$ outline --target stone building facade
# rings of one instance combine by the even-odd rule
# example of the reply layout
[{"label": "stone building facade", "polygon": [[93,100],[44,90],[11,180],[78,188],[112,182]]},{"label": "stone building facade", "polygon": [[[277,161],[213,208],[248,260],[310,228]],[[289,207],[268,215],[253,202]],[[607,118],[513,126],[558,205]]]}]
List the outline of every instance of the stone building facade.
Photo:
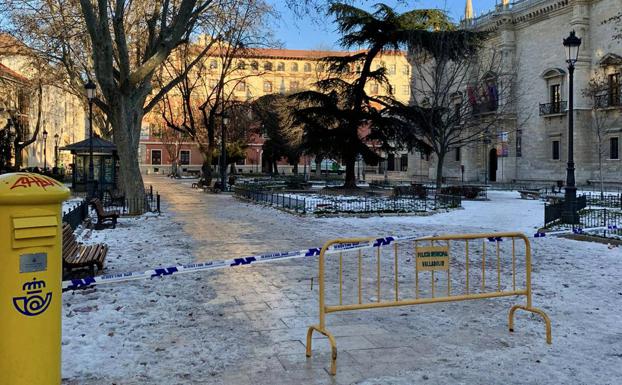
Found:
[{"label": "stone building facade", "polygon": [[[38,85],[40,80],[42,94],[40,130],[34,142],[25,148],[22,155],[23,161],[22,167],[46,167],[50,169],[55,166],[67,168],[72,161],[72,155],[55,149],[86,139],[87,122],[84,103],[75,95],[65,89],[58,79],[49,79],[39,71],[46,71],[33,65],[32,53],[28,47],[11,36],[6,34],[0,34],[0,103],[18,110],[21,123],[26,129],[26,138],[32,137],[37,123],[38,111]],[[3,79],[13,79],[13,81],[2,81],[3,73],[11,75]],[[43,140],[43,131],[47,132],[47,140]]]},{"label": "stone building facade", "polygon": [[[574,152],[577,185],[583,185],[599,181],[599,163],[596,127],[602,125],[602,149],[603,179],[609,183],[622,183],[622,162],[620,153],[622,137],[621,101],[622,41],[614,40],[615,24],[603,22],[622,10],[622,0],[522,0],[511,3],[505,0],[489,13],[473,18],[471,0],[467,0],[464,27],[492,33],[485,44],[500,51],[505,69],[515,72],[513,111],[494,128],[487,137],[458,150],[445,161],[444,174],[450,180],[459,180],[464,172],[464,181],[482,183],[497,182],[548,183],[566,178],[568,131],[568,66],[562,41],[573,29],[582,41],[574,75]],[[435,160],[415,153],[409,160],[409,174],[416,179],[432,178],[435,174]],[[596,98],[584,94],[590,81],[597,78],[602,80]]]}]

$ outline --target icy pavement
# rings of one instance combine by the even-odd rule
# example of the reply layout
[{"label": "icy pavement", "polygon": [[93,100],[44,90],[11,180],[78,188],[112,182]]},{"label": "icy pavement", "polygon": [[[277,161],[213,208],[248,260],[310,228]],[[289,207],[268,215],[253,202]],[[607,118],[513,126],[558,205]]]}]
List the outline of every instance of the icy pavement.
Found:
[{"label": "icy pavement", "polygon": [[[100,287],[63,295],[63,384],[414,384],[480,383],[485,384],[617,384],[622,376],[622,290],[621,285],[622,251],[602,245],[555,238],[532,239],[534,305],[546,310],[553,322],[553,345],[545,345],[544,325],[538,318],[517,312],[516,332],[510,335],[507,330],[507,310],[517,301],[512,298],[384,309],[328,315],[327,323],[336,336],[339,352],[337,377],[328,376],[329,348],[326,339],[315,339],[313,359],[306,359],[304,352],[306,326],[317,322],[317,284],[311,291],[310,278],[317,276],[317,259],[297,260]],[[152,177],[148,181],[163,195],[163,215],[121,220],[117,229],[84,234],[85,242],[102,241],[111,245],[107,260],[108,272],[123,272],[164,265],[318,246],[327,239],[346,236],[418,235],[509,230],[519,230],[531,235],[542,223],[542,203],[518,199],[518,193],[490,192],[488,202],[465,202],[466,209],[426,217],[304,218],[238,201],[230,196],[206,194],[190,189],[191,182]]]}]

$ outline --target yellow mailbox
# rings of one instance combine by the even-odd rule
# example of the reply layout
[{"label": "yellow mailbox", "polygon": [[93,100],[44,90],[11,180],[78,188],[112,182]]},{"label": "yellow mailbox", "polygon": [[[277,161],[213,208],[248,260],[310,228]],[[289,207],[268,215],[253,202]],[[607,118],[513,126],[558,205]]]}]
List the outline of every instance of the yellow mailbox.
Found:
[{"label": "yellow mailbox", "polygon": [[61,202],[69,197],[69,190],[56,180],[42,175],[27,173],[0,174],[0,383],[14,385],[57,385],[61,383],[61,289],[62,273]]}]

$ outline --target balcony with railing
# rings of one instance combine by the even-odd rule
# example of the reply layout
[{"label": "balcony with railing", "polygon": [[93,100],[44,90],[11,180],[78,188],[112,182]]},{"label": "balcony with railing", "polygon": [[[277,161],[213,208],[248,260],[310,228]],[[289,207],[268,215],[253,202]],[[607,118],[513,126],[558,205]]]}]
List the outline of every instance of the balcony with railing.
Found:
[{"label": "balcony with railing", "polygon": [[545,116],[558,115],[565,114],[567,109],[567,101],[558,101],[556,102],[548,103],[544,103],[540,104],[539,111],[539,116]]},{"label": "balcony with railing", "polygon": [[493,113],[497,111],[498,107],[498,101],[495,99],[490,99],[492,100],[487,100],[482,102],[471,104],[472,109],[472,113],[475,115],[479,115]]},{"label": "balcony with railing", "polygon": [[598,108],[603,108],[622,107],[622,92],[615,92],[611,93],[600,95],[594,97],[595,107]]}]

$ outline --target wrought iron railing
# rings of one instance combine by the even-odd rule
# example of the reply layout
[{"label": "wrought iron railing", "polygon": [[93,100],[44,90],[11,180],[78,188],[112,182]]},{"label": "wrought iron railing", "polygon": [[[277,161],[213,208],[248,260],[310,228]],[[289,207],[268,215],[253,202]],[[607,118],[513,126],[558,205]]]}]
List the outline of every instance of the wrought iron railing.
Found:
[{"label": "wrought iron railing", "polygon": [[622,92],[615,93],[609,93],[601,95],[595,96],[594,101],[596,109],[597,108],[620,107],[622,106]]},{"label": "wrought iron railing", "polygon": [[255,190],[239,187],[234,187],[234,192],[236,196],[275,207],[284,209],[301,214],[313,213],[318,214],[355,213],[402,213],[423,212],[438,209],[448,209],[461,207],[461,196],[440,194],[421,197],[413,195],[409,196],[324,196],[310,195],[306,197],[301,197],[301,193],[276,192]]},{"label": "wrought iron railing", "polygon": [[[545,205],[545,216],[544,223],[545,227],[549,226],[562,219],[562,214],[565,209],[565,204],[564,200],[560,200],[559,202]],[[576,197],[575,211],[583,210],[587,205],[587,199],[585,195]]]},{"label": "wrought iron railing", "polygon": [[587,200],[587,205],[590,207],[596,207],[609,208],[622,209],[622,194],[613,194],[609,193],[607,194],[593,193],[589,192],[584,194]]},{"label": "wrought iron railing", "polygon": [[567,101],[560,101],[556,102],[540,104],[539,115],[542,116],[565,113],[567,109]]},{"label": "wrought iron railing", "polygon": [[476,115],[491,113],[497,111],[498,107],[498,101],[493,99],[493,100],[486,101],[479,103],[472,104],[472,112],[475,116]]},{"label": "wrought iron railing", "polygon": [[74,231],[88,216],[88,206],[86,198],[79,203],[65,212],[63,212],[63,217],[62,221],[69,224]]}]

